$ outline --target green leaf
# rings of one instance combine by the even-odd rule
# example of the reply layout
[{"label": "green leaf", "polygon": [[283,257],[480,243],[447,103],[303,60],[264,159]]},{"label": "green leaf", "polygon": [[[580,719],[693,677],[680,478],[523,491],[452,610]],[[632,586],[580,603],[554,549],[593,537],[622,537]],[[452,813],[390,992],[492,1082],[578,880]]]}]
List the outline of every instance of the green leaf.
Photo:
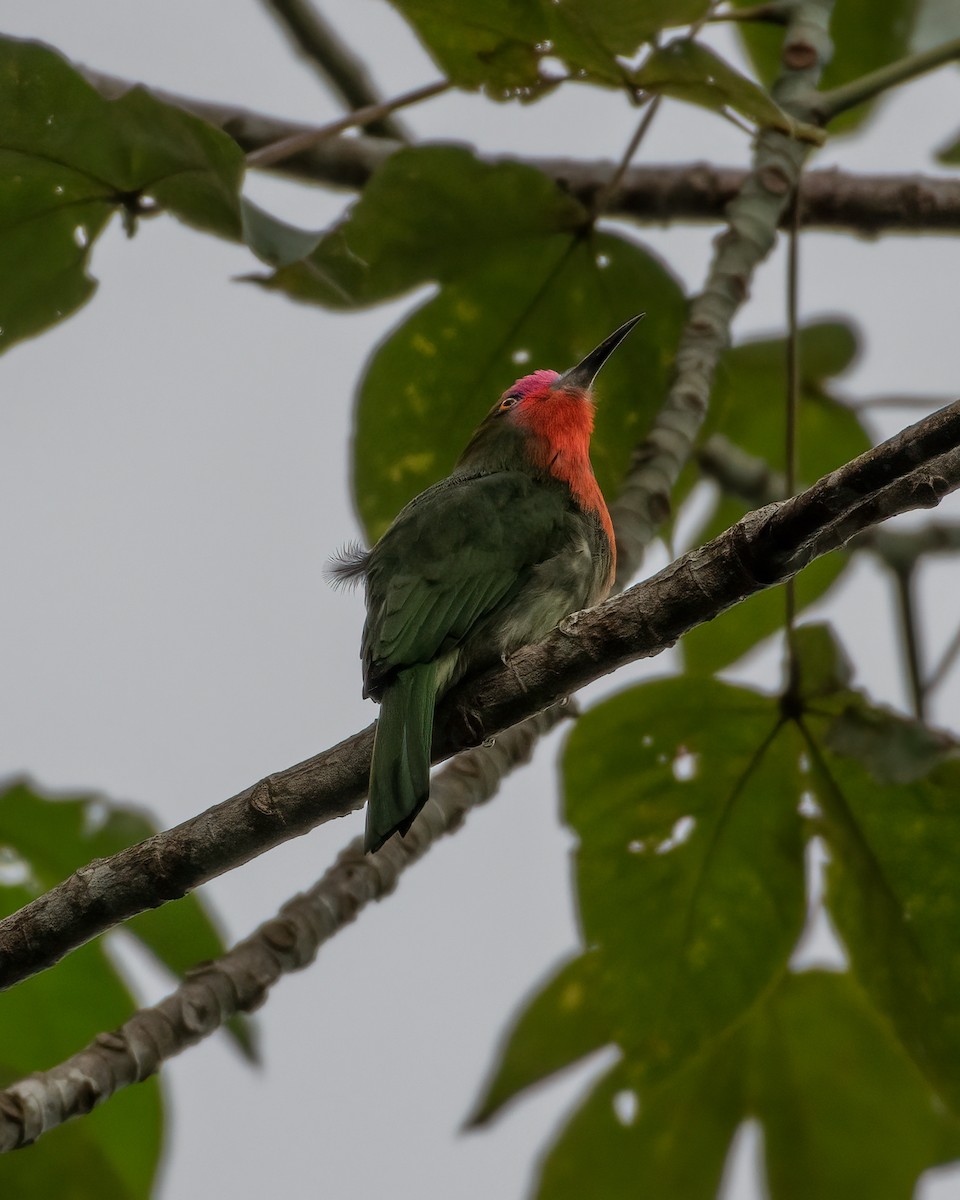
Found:
[{"label": "green leaf", "polygon": [[949,166],[960,166],[960,137],[949,143],[936,152],[936,159],[943,164]]},{"label": "green leaf", "polygon": [[776,700],[744,689],[680,678],[635,687],[590,710],[578,720],[563,757],[565,812],[579,839],[576,863],[580,913],[585,942],[599,951],[604,1007],[612,1014],[614,1039],[654,1077],[670,1072],[735,1023],[783,971],[804,923],[803,834],[797,807],[804,784],[799,772],[799,750],[793,727],[781,724]]},{"label": "green leaf", "polygon": [[540,0],[484,0],[465,6],[449,0],[391,0],[395,6],[412,26],[445,75],[461,88],[489,87],[493,93],[537,85],[540,81],[536,45],[547,37],[547,29]]},{"label": "green leaf", "polygon": [[625,4],[620,0],[564,0],[563,5],[547,0],[479,0],[469,5],[452,4],[449,0],[392,0],[395,6],[406,17],[447,77],[463,88],[485,88],[494,99],[536,99],[546,90],[539,60],[546,55],[562,60],[572,74],[609,84],[628,83],[628,70],[617,61],[618,56],[632,56],[644,41],[653,40],[664,27],[688,24],[704,14],[708,0],[646,0],[641,4]]},{"label": "green leaf", "polygon": [[[25,864],[39,892],[49,889],[94,858],[107,857],[158,832],[156,826],[142,809],[114,804],[101,797],[91,796],[53,798],[42,794],[26,780],[14,780],[0,792],[0,844]],[[196,963],[217,957],[225,951],[223,940],[212,916],[195,895],[190,895],[134,917],[123,927],[142,942],[164,966],[180,978]],[[246,1056],[253,1057],[253,1047],[247,1022],[231,1025],[231,1031]]]},{"label": "green leaf", "polygon": [[921,1076],[848,976],[815,971],[782,976],[737,1028],[660,1085],[648,1086],[628,1058],[603,1077],[569,1122],[545,1160],[538,1196],[542,1200],[569,1200],[587,1195],[593,1200],[613,1200],[632,1195],[710,1200],[717,1194],[726,1154],[739,1122],[752,1115],[762,1123],[768,1195],[774,1200],[845,1200],[852,1196],[870,1196],[872,1200],[910,1200],[921,1174],[960,1155],[960,1125],[943,1110]]},{"label": "green leaf", "polygon": [[586,952],[566,963],[533,995],[519,1014],[497,1053],[498,1061],[467,1124],[476,1127],[486,1123],[520,1092],[542,1081],[608,1044],[611,1038],[611,1024],[597,1005],[599,995],[598,956]]},{"label": "green leaf", "polygon": [[238,193],[243,166],[243,154],[229,136],[136,87],[115,101],[106,101],[62,57],[43,45],[0,37],[0,271],[5,281],[0,307],[0,352],[75,311],[91,295],[96,283],[85,273],[91,245],[116,210],[134,211],[141,198],[149,198],[192,226],[228,237],[240,237]]},{"label": "green leaf", "polygon": [[775,103],[768,93],[737,71],[711,50],[687,38],[678,38],[652,53],[635,76],[635,84],[645,90],[677,98],[719,112],[732,109],[763,127],[770,127],[792,135],[819,142],[824,138],[822,131],[794,120]]},{"label": "green leaf", "polygon": [[[839,321],[807,325],[800,333],[801,390],[798,419],[799,487],[804,487],[868,449],[872,443],[855,413],[830,395],[825,386],[826,380],[846,369],[858,352],[853,327]],[[716,381],[713,405],[702,436],[720,432],[740,448],[769,463],[774,471],[784,463],[785,425],[785,339],[766,339],[742,344],[726,354]],[[784,625],[784,599],[781,587],[760,593],[690,633],[681,642],[686,669],[706,675],[725,668]],[[796,578],[795,591],[798,612],[821,597],[842,573],[849,556],[838,552],[815,561]],[[699,544],[711,539],[739,519],[749,506],[737,498],[722,495],[705,523],[692,539]],[[689,471],[683,489],[689,489],[696,475]]]},{"label": "green leaf", "polygon": [[463,148],[433,146],[398,152],[378,171],[347,218],[329,233],[309,257],[256,281],[300,299],[339,309],[380,302],[428,282],[441,283],[440,293],[405,320],[373,356],[362,384],[356,421],[354,487],[358,510],[370,537],[375,540],[409,499],[449,471],[492,402],[518,375],[549,363],[560,369],[572,364],[641,307],[648,314],[604,371],[593,456],[600,484],[610,495],[620,485],[632,447],[658,408],[684,313],[683,295],[674,279],[650,253],[617,235],[589,233],[587,212],[538,171],[516,163],[484,164]]},{"label": "green leaf", "polygon": [[261,260],[272,266],[279,267],[286,266],[306,257],[314,251],[322,238],[322,234],[301,229],[275,217],[244,196],[241,200],[242,236],[244,241]]},{"label": "green leaf", "polygon": [[[909,52],[918,0],[845,0],[834,7],[830,26],[833,54],[822,75],[820,90],[826,90],[844,84],[902,57]],[[760,79],[770,87],[780,73],[780,59],[783,43],[783,27],[757,22],[736,22],[737,31]],[[830,123],[829,134],[852,131],[867,119],[875,105],[876,101],[851,110]],[[737,6],[752,6],[755,0],[733,0]]]},{"label": "green leaf", "polygon": [[467,149],[453,146],[427,146],[402,150],[390,156],[371,179],[346,219],[329,232],[305,261],[289,265],[258,282],[267,287],[283,290],[293,297],[339,309],[360,307],[398,296],[426,282],[448,282],[483,266],[493,254],[504,253],[531,240],[583,228],[587,218],[585,209],[538,170],[518,163],[485,164]]},{"label": "green leaf", "polygon": [[796,665],[798,696],[804,703],[848,689],[852,676],[852,666],[830,625],[817,623],[805,625],[795,630],[792,642]]},{"label": "green leaf", "polygon": [[644,1089],[625,1062],[603,1077],[566,1126],[545,1159],[537,1193],[539,1200],[620,1200],[635,1196],[680,1200],[713,1200],[719,1189],[727,1149],[743,1113],[743,1082],[735,1049],[729,1043],[695,1061],[656,1088]]},{"label": "green leaf", "polygon": [[753,1105],[762,1123],[770,1200],[846,1200],[855,1195],[875,1200],[910,1200],[922,1171],[960,1155],[960,1127],[943,1113],[920,1074],[892,1039],[885,1024],[870,1010],[849,976],[818,971],[786,976],[757,1014],[750,1031],[756,1092]]},{"label": "green leaf", "polygon": [[[101,1108],[44,1136],[37,1145],[0,1158],[0,1191],[19,1200],[105,1200],[148,1200],[160,1157],[163,1123],[160,1089],[154,1077],[137,1086],[124,1089]],[[0,1086],[6,1086],[34,1070],[49,1068],[84,1047],[97,1033],[120,1025],[133,1011],[135,1004],[99,945],[89,943],[52,968],[0,994]],[[32,894],[21,888],[0,886],[0,914],[7,915],[29,901]]]},{"label": "green leaf", "polygon": [[956,868],[960,847],[960,812],[955,801],[960,789],[960,748],[945,739],[936,740],[912,721],[869,706],[860,696],[850,693],[820,703],[807,719],[814,787],[820,803],[829,853],[827,903],[836,926],[847,947],[854,972],[875,1006],[888,1018],[906,1049],[956,1114],[960,1114],[960,1011],[955,1000],[960,991],[960,880]]},{"label": "green leaf", "polygon": [[608,363],[599,384],[597,419],[591,454],[597,477],[608,499],[616,493],[626,471],[631,449],[651,422],[665,393],[671,357],[683,318],[683,295],[662,266],[642,248],[615,235],[599,234],[586,239],[563,236],[544,237],[505,246],[484,265],[443,288],[439,295],[411,315],[375,353],[362,380],[356,416],[353,484],[357,508],[371,541],[377,539],[406,501],[451,470],[474,429],[496,399],[517,376],[539,367],[567,368],[643,305],[648,314]]}]

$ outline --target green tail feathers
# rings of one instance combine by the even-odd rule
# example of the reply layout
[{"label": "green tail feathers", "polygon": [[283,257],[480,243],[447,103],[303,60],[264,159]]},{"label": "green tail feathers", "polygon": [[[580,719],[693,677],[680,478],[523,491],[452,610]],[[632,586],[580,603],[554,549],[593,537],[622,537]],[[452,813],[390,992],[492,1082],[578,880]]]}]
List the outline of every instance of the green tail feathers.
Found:
[{"label": "green tail feathers", "polygon": [[428,662],[401,671],[383,693],[372,756],[365,834],[365,851],[374,852],[398,829],[404,835],[428,797],[430,761],[436,687],[436,662]]}]

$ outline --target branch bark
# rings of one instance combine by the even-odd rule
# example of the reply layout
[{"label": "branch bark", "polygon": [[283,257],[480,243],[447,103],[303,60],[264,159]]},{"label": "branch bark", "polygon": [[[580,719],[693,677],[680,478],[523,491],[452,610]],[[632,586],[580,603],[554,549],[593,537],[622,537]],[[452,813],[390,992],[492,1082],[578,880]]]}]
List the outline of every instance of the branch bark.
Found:
[{"label": "branch bark", "polygon": [[[931,506],[960,485],[960,400],[921,421],[788,500],[754,511],[709,544],[684,556],[656,576],[595,609],[576,615],[542,642],[516,652],[509,664],[458,687],[441,708],[435,733],[434,762],[470,747],[553,705],[583,685],[640,658],[654,656],[675,643],[686,632],[760,590],[784,582],[815,557],[839,547],[867,527],[907,510]],[[371,726],[315,757],[271,776],[188,821],[109,858],[92,863],[0,923],[0,988],[9,986],[55,963],[66,953],[136,913],[170,900],[288,839],[361,806],[365,795],[373,731]]]},{"label": "branch bark", "polygon": [[529,759],[536,741],[558,723],[569,710],[554,707],[509,730],[495,745],[461,753],[433,779],[430,799],[405,839],[393,838],[373,855],[364,854],[362,838],[353,839],[315,886],[284,904],[278,913],[224,955],[191,971],[177,989],[155,1006],[139,1010],[117,1030],[101,1034],[83,1050],[48,1071],[36,1073],[0,1092],[0,1153],[26,1146],[72,1117],[83,1115],[118,1091],[155,1073],[163,1062],[215,1032],[239,1011],[250,1012],[264,1002],[272,986],[284,975],[312,964],[321,945],[352,921],[366,905],[391,893],[404,870],[422,857],[436,840],[458,827],[469,810],[494,796],[504,775]]},{"label": "branch bark", "polygon": [[[805,172],[800,197],[800,224],[806,228],[866,234],[960,233],[960,179],[917,175],[858,175],[833,169]],[[628,168],[607,213],[642,223],[722,222],[727,207],[742,188],[748,173],[741,169],[694,162],[686,164]],[[387,157],[401,148],[401,143],[373,137],[335,137],[268,169],[305,181],[348,190],[360,190]],[[219,104],[151,88],[158,98],[189,111],[225,131],[248,153],[286,138],[311,132],[314,127],[265,115],[231,105]],[[616,166],[609,161],[535,157],[523,160],[544,172],[591,210]],[[84,75],[106,97],[116,97],[135,85],[129,81],[87,70]]]},{"label": "branch bark", "polygon": [[[732,320],[746,298],[753,272],[771,251],[798,186],[802,168],[813,146],[772,129],[763,129],[757,139],[752,168],[727,211],[727,230],[720,236],[703,291],[693,301],[676,353],[674,375],[667,397],[646,437],[635,449],[620,496],[610,508],[617,535],[617,580],[622,586],[638,572],[646,547],[669,512],[672,489],[694,446],[706,415],[716,367],[729,342]],[[805,0],[792,7],[781,54],[781,73],[771,92],[784,111],[807,125],[816,123],[816,85],[832,51],[828,30],[834,0]]]},{"label": "branch bark", "polygon": [[[240,795],[106,863],[94,863],[36,901],[0,925],[0,954],[10,948],[0,972],[0,987],[11,985],[27,973],[51,964],[70,949],[123,919],[170,899],[333,816],[343,815],[363,801],[373,732],[372,726],[323,755],[266,779]],[[645,548],[668,509],[672,484],[691,451],[704,416],[715,366],[729,336],[730,321],[744,297],[751,273],[772,246],[778,221],[809,148],[769,130],[759,137],[755,166],[729,213],[730,228],[720,241],[704,293],[694,302],[679,349],[674,384],[649,437],[640,446],[622,496],[612,510],[624,569],[618,576],[618,587],[633,573]],[[783,75],[777,91],[799,119],[806,119],[811,92],[829,48],[825,26],[833,0],[808,0],[796,8],[785,38]],[[435,745],[440,758],[474,743],[471,734],[483,725],[483,705],[473,707],[466,698],[460,730],[444,744],[442,736]],[[486,734],[497,732],[564,697],[563,689],[549,700],[517,711]],[[317,795],[327,798],[324,813],[314,809]],[[796,100],[798,87],[806,100]]]}]

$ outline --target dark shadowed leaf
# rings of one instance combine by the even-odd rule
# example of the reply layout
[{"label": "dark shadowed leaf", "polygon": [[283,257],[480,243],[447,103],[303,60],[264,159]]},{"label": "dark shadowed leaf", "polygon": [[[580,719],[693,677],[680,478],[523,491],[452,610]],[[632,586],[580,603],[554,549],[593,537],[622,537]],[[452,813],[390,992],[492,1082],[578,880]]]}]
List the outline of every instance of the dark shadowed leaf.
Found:
[{"label": "dark shadowed leaf", "polygon": [[807,719],[814,787],[822,810],[829,855],[827,904],[848,950],[853,970],[873,1003],[891,1022],[904,1046],[955,1113],[960,1114],[960,962],[960,879],[956,867],[960,850],[960,748],[895,714],[871,707],[856,693],[843,693],[817,704]]},{"label": "dark shadowed leaf", "polygon": [[609,1043],[612,1038],[612,1024],[598,1005],[602,994],[599,985],[598,956],[588,952],[564,964],[532,997],[516,1018],[497,1053],[498,1061],[468,1122],[472,1127],[484,1124],[521,1091],[544,1080]]},{"label": "dark shadowed leaf", "polygon": [[919,1072],[890,1035],[888,1027],[868,1006],[850,976],[817,971],[787,976],[756,1013],[749,1029],[756,1091],[755,1110],[762,1124],[770,1200],[847,1200],[856,1195],[875,1200],[910,1200],[922,1171],[960,1155],[960,1125],[945,1115]]},{"label": "dark shadowed leaf", "polygon": [[[39,893],[53,886],[95,858],[106,857],[157,832],[157,828],[144,811],[131,806],[121,806],[97,796],[58,798],[43,795],[26,780],[10,781],[0,792],[0,845],[23,862]],[[212,917],[194,894],[138,915],[125,924],[124,928],[139,939],[170,971],[179,976],[198,963],[215,957],[224,952],[223,940]],[[252,1058],[253,1047],[247,1022],[231,1025],[231,1030],[243,1052]]]},{"label": "dark shadowed leaf", "polygon": [[781,723],[775,699],[708,680],[693,687],[682,678],[639,685],[593,708],[578,720],[564,756],[565,813],[580,839],[575,864],[584,941],[599,952],[604,1007],[613,1014],[615,1041],[654,1077],[670,1072],[737,1021],[784,969],[804,923],[803,834],[797,810],[802,788],[795,730]]},{"label": "dark shadowed leaf", "polygon": [[[103,1107],[44,1136],[37,1145],[0,1157],[0,1192],[18,1200],[148,1200],[159,1160],[163,1125],[160,1090],[155,1077],[143,1083],[124,1090]],[[5,1086],[37,1069],[49,1068],[85,1046],[99,1032],[116,1027],[133,1012],[135,1004],[99,945],[92,944],[82,947],[54,967],[0,994],[0,1086]],[[33,897],[24,888],[0,886],[0,916],[13,912]]]},{"label": "dark shadowed leaf", "polygon": [[[826,90],[851,81],[909,53],[918,0],[844,0],[833,8],[830,26],[833,54],[823,73],[820,88]],[[760,77],[769,87],[779,75],[783,38],[783,26],[752,22],[736,22],[737,31]],[[857,128],[869,115],[878,101],[872,101],[848,112],[830,123],[830,135]],[[734,0],[738,7],[752,6],[755,0]]]},{"label": "dark shadowed leaf", "polygon": [[[830,396],[824,382],[849,367],[858,348],[853,327],[843,322],[812,323],[801,332],[800,353],[802,375],[798,431],[800,487],[804,487],[868,449],[871,442],[854,411]],[[719,432],[740,448],[770,464],[773,470],[783,471],[785,436],[785,340],[766,339],[740,345],[726,354],[715,388],[715,398],[703,436]],[[783,588],[763,591],[686,636],[682,644],[686,668],[706,675],[726,667],[784,625]],[[795,585],[798,611],[820,598],[845,568],[849,556],[837,552],[815,561],[797,577]],[[734,523],[753,505],[731,496],[721,496],[705,524],[690,540],[701,545]],[[688,488],[695,475],[689,471],[684,485]]]},{"label": "dark shadowed leaf", "polygon": [[144,196],[193,226],[229,237],[240,237],[238,194],[244,156],[231,138],[183,111],[160,102],[139,87],[112,101],[105,100],[57,53],[39,44],[0,37],[0,273],[5,281],[0,304],[0,351],[66,317],[88,298],[96,284],[85,272],[91,244],[115,210],[134,207]]}]

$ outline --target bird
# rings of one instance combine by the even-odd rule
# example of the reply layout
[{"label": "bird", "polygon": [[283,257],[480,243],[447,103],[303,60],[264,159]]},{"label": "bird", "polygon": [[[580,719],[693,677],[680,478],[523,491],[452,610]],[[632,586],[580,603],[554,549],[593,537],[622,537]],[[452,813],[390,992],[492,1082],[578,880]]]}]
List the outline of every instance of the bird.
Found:
[{"label": "bird", "polygon": [[380,703],[371,762],[364,842],[366,852],[376,852],[395,832],[405,835],[428,797],[435,702],[459,680],[498,664],[521,646],[539,640],[573,612],[596,605],[609,594],[616,572],[616,548],[611,519],[588,456],[594,420],[593,384],[604,362],[645,314],[641,313],[619,327],[575,366],[562,373],[542,368],[522,377],[503,393],[474,433],[451,473],[408,502],[371,550],[355,545],[343,549],[327,567],[333,584],[365,583],[366,618],[361,641],[364,695]]}]

